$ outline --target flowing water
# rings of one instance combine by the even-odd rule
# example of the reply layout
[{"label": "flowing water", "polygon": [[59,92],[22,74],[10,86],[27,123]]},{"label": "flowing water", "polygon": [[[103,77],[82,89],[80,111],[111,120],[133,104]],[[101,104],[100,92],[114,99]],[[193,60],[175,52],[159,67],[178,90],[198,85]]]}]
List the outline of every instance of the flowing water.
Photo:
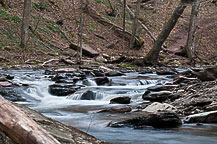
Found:
[{"label": "flowing water", "polygon": [[[55,83],[46,75],[44,75],[44,70],[11,70],[9,71],[1,71],[1,73],[7,73],[15,76],[13,82],[16,83],[30,85],[23,88],[24,96],[27,101],[25,102],[19,102],[47,116],[69,125],[73,126],[98,138],[114,144],[172,144],[204,144],[217,143],[217,125],[213,124],[195,125],[197,124],[185,124],[179,128],[167,129],[155,129],[148,127],[143,129],[123,128],[114,128],[106,127],[109,122],[127,119],[136,114],[132,112],[124,114],[110,113],[96,113],[100,110],[113,107],[122,106],[118,104],[109,104],[109,99],[121,96],[130,96],[132,100],[131,107],[136,109],[139,104],[144,105],[141,95],[144,93],[147,87],[153,86],[159,83],[164,83],[172,80],[166,76],[159,76],[155,74],[149,74],[127,73],[123,76],[113,77],[108,78],[112,82],[112,86],[98,86],[93,79],[93,77],[88,77],[86,81],[78,81],[76,85],[86,85],[74,94],[67,96],[57,96],[51,95],[48,91],[48,86]],[[94,92],[96,96],[96,100],[80,100],[81,94],[88,90]]]}]

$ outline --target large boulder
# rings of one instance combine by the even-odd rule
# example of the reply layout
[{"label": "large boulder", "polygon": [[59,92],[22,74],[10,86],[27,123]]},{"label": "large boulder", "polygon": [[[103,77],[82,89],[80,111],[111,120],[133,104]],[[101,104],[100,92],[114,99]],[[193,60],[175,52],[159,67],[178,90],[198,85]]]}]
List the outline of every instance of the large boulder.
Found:
[{"label": "large boulder", "polygon": [[166,128],[177,127],[181,125],[182,123],[181,119],[178,117],[176,113],[168,112],[161,112],[157,113],[145,114],[144,116],[133,118],[131,119],[118,122],[112,123],[108,126],[113,127],[118,127],[133,126],[135,128],[147,126],[151,126],[155,128]]},{"label": "large boulder", "polygon": [[200,113],[188,116],[184,119],[184,122],[187,123],[217,123],[217,111],[212,111],[208,112]]},{"label": "large boulder", "polygon": [[153,92],[152,92],[148,90],[142,95],[142,97],[144,100],[148,100],[152,102],[162,102],[169,98],[173,97],[173,96],[172,92],[168,91]]},{"label": "large boulder", "polygon": [[80,90],[80,86],[77,86],[73,84],[57,83],[55,84],[53,84],[49,86],[49,92],[54,95],[61,96],[66,96],[70,94],[72,94],[78,90],[79,88]]},{"label": "large boulder", "polygon": [[152,104],[148,106],[143,110],[144,112],[155,113],[163,111],[177,112],[177,109],[173,106],[169,104],[165,103],[154,102],[153,104],[152,102]]},{"label": "large boulder", "polygon": [[123,96],[125,97],[117,97],[110,100],[110,104],[116,104],[114,103],[119,104],[129,104],[131,100],[131,98],[127,96]]}]

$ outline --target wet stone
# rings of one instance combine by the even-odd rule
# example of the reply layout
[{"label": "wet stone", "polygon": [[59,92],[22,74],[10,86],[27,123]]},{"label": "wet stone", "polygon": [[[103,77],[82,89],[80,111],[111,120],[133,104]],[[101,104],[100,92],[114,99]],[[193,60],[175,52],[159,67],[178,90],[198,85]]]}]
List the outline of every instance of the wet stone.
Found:
[{"label": "wet stone", "polygon": [[131,102],[131,98],[126,96],[124,97],[120,97],[114,98],[110,100],[110,104],[116,104],[114,103],[119,104],[129,104]]},{"label": "wet stone", "polygon": [[123,76],[124,74],[118,71],[109,71],[111,72],[107,72],[106,75],[107,76],[111,77],[112,76]]},{"label": "wet stone", "polygon": [[211,112],[207,112],[191,115],[186,117],[184,120],[185,123],[217,123],[217,111],[209,111]]},{"label": "wet stone", "polygon": [[97,113],[103,113],[107,112],[112,113],[122,113],[131,112],[132,110],[132,108],[128,106],[121,106],[123,107],[118,107],[106,109],[101,110]]},{"label": "wet stone", "polygon": [[15,102],[18,101],[26,101],[26,99],[22,97],[26,94],[23,93],[23,89],[22,88],[12,87],[0,87],[1,91],[0,89],[0,95],[1,95],[8,100]]},{"label": "wet stone", "polygon": [[78,90],[79,88],[80,90],[80,86],[77,86],[73,84],[57,83],[56,84],[50,85],[49,88],[49,92],[53,95],[62,96],[66,96],[70,94],[72,94]]},{"label": "wet stone", "polygon": [[94,79],[98,86],[99,85],[104,85],[109,83],[110,82],[108,78],[106,77],[99,77]]},{"label": "wet stone", "polygon": [[113,127],[131,127],[131,126],[135,128],[136,127],[151,126],[155,128],[168,128],[177,127],[181,125],[182,123],[181,119],[178,117],[176,113],[170,112],[159,112],[157,113],[145,114],[144,116],[133,118],[131,119],[118,122],[112,123],[108,126]]},{"label": "wet stone", "polygon": [[157,86],[148,87],[147,89],[150,91],[158,91],[169,90],[173,88],[177,87],[177,85],[155,85]]},{"label": "wet stone", "polygon": [[142,95],[143,100],[148,100],[154,102],[162,102],[168,99],[168,98],[172,98],[174,95],[173,96],[172,92],[168,91],[152,92],[148,90]]},{"label": "wet stone", "polygon": [[80,99],[83,100],[95,100],[96,98],[96,93],[95,93],[92,91],[89,90],[84,93],[82,95]]}]

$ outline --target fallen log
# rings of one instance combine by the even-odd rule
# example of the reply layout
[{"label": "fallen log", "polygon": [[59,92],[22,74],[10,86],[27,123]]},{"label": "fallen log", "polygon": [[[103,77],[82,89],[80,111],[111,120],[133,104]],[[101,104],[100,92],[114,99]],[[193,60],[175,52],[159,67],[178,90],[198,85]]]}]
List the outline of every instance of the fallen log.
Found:
[{"label": "fallen log", "polygon": [[15,142],[19,144],[60,144],[60,142],[59,142],[45,130],[43,129],[35,122],[30,118],[23,112],[18,108],[12,104],[12,103],[0,96],[0,131],[4,132],[6,134]]},{"label": "fallen log", "polygon": [[[124,34],[123,31],[123,28],[119,26],[114,24],[115,23],[110,22],[104,18],[93,9],[89,7],[84,7],[84,12],[86,13],[96,21],[101,24],[109,28],[114,31],[114,32],[118,37],[123,38],[123,33],[124,35],[125,39],[125,40],[130,41],[130,39],[132,34],[126,30]],[[132,47],[137,48],[141,48],[144,42],[144,41],[139,38],[140,37],[136,36],[134,46]]]}]

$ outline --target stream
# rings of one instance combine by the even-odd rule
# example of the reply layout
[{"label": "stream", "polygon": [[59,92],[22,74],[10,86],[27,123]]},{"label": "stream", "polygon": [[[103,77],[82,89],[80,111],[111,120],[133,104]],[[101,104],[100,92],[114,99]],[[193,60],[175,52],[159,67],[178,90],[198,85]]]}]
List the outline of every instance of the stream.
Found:
[{"label": "stream", "polygon": [[[23,97],[27,101],[17,102],[37,111],[49,117],[68,125],[72,126],[90,134],[102,140],[115,144],[175,144],[204,144],[217,143],[217,125],[213,124],[205,124],[201,125],[193,124],[183,124],[180,128],[162,129],[156,129],[149,127],[141,129],[125,128],[116,128],[106,127],[109,122],[122,120],[131,118],[136,113],[132,112],[128,113],[97,113],[98,111],[109,108],[123,106],[120,104],[109,104],[111,99],[116,97],[127,96],[131,97],[132,102],[128,105],[132,107],[134,112],[139,106],[144,106],[146,105],[145,101],[141,98],[147,87],[153,86],[160,83],[165,83],[172,80],[168,75],[160,76],[154,73],[141,74],[137,73],[126,73],[122,76],[108,77],[110,81],[111,85],[97,85],[93,77],[89,76],[84,80],[80,80],[75,83],[79,86],[83,86],[73,94],[66,96],[59,96],[51,95],[48,89],[50,84],[51,85],[55,83],[48,75],[45,75],[45,70],[9,70],[7,71],[0,71],[0,72],[14,76],[13,83],[23,84],[22,92],[24,93]],[[81,100],[81,95],[88,90],[94,92],[95,96],[95,100]]]}]

